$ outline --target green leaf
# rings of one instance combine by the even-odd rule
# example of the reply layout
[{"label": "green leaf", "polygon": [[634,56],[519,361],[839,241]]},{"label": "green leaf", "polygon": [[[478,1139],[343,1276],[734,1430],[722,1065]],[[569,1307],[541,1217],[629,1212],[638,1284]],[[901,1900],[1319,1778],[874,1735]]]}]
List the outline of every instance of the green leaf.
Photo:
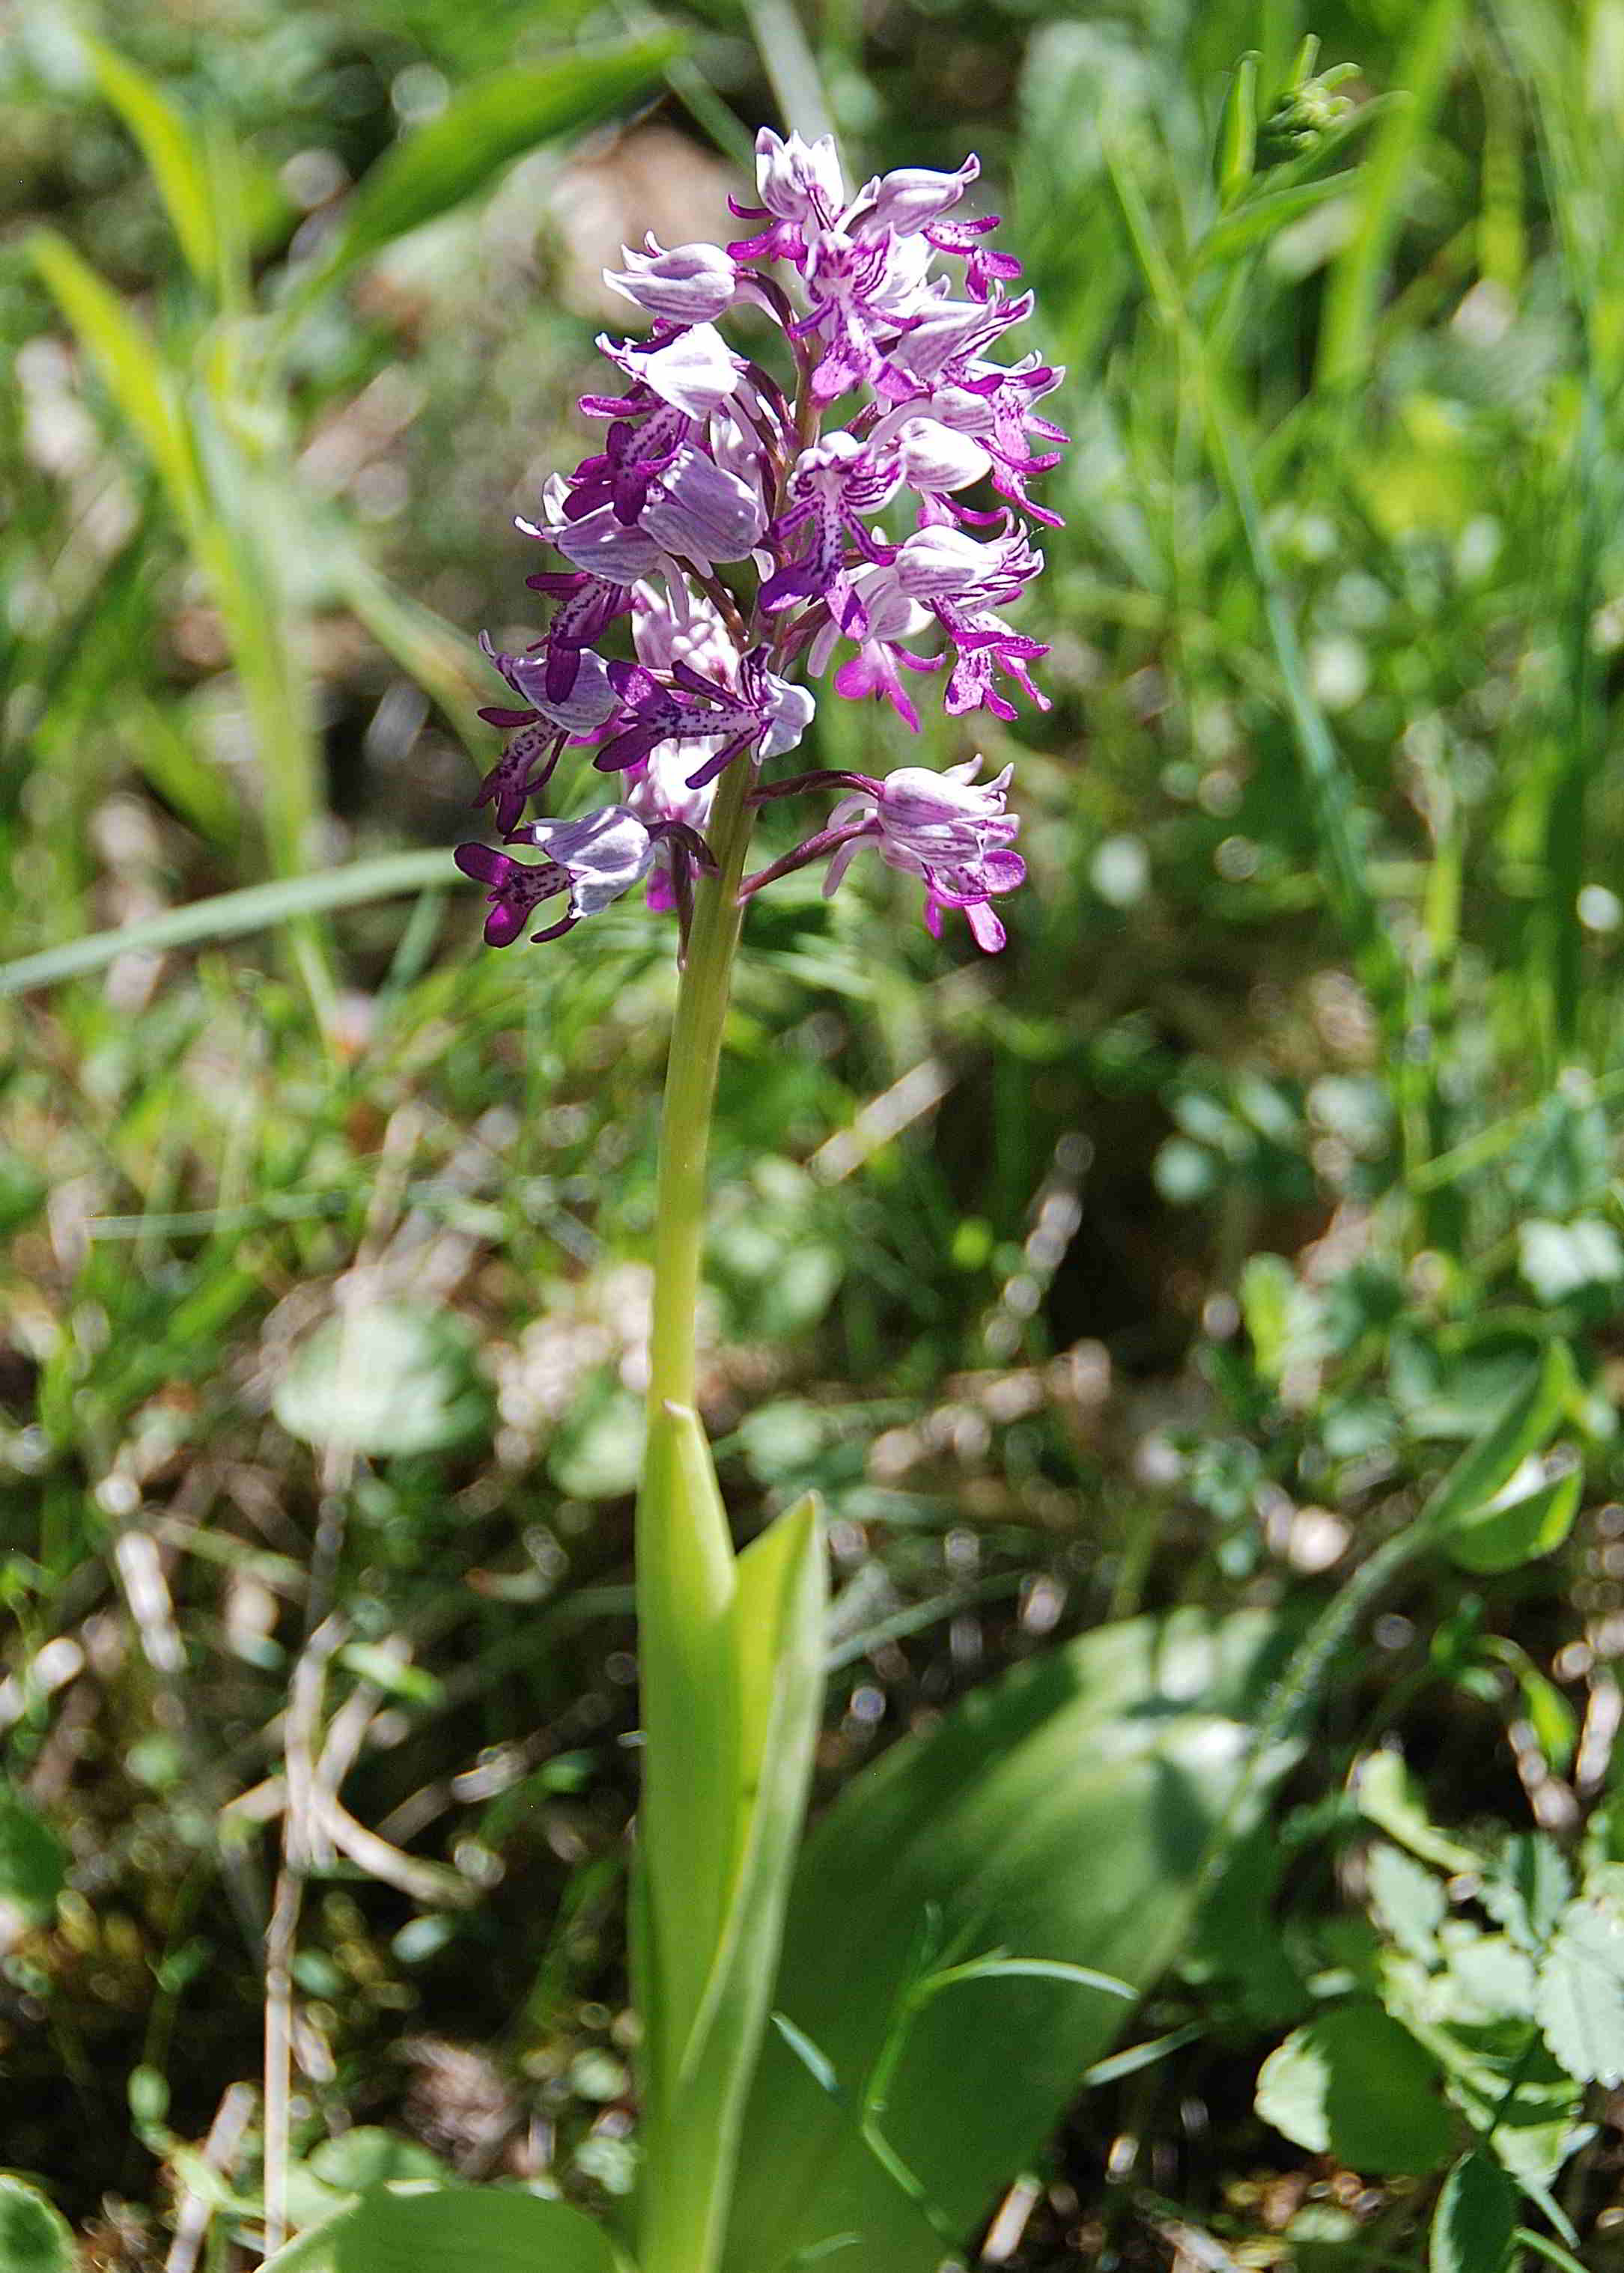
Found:
[{"label": "green leaf", "polygon": [[[855,2273],[931,2273],[944,2253],[930,2218],[864,2143],[854,2112],[920,1969],[921,1935],[934,1919],[937,1957],[1079,1964],[1141,1990],[1167,1963],[1189,1926],[1208,1848],[1229,1814],[1252,1758],[1250,1728],[1277,1669],[1282,1637],[1272,1621],[1251,1614],[1216,1623],[1184,1612],[1109,1627],[1023,1667],[973,1695],[925,1736],[906,1739],[850,1783],[806,1845],[792,1897],[775,2006],[838,2080],[838,2103],[781,2039],[768,2043],[750,2100],[725,2264],[730,2273],[767,2273],[840,2232],[862,2236],[846,2260]],[[1113,2039],[1128,2007],[1111,1992],[1035,1977],[964,1980],[913,2017],[878,2124],[886,2142],[953,2230],[967,2232],[1000,2185],[1041,2148],[1089,2064]]]},{"label": "green leaf", "polygon": [[1484,1878],[1480,1898],[1485,1909],[1522,1949],[1538,1955],[1553,1933],[1572,1893],[1572,1875],[1565,1857],[1547,1834],[1535,1833],[1513,1834]]},{"label": "green leaf", "polygon": [[1255,2104],[1259,2116],[1296,2143],[1315,2153],[1334,2153],[1354,2170],[1371,2174],[1424,2173],[1434,2169],[1449,2151],[1455,2132],[1440,2091],[1437,2069],[1411,2036],[1376,2005],[1347,2005],[1296,2030],[1266,2059],[1259,2077]]},{"label": "green leaf", "polygon": [[470,2273],[474,2267],[481,2273],[616,2273],[617,2255],[605,2232],[580,2212],[560,2202],[500,2189],[453,2187],[417,2194],[376,2191],[365,2197],[357,2209],[338,2223],[332,2260],[335,2273]]},{"label": "green leaf", "polygon": [[821,1713],[827,1594],[825,1557],[817,1503],[808,1494],[755,1541],[738,1559],[733,1621],[739,1720],[739,1800],[742,1841],[722,1936],[704,1997],[673,2083],[644,2126],[646,2187],[642,2227],[649,2262],[714,2264],[725,2227],[747,2097],[765,2032]]},{"label": "green leaf", "polygon": [[728,1911],[739,1836],[739,1679],[733,1620],[738,1572],[703,1429],[691,1408],[667,1405],[649,1427],[636,1524],[641,1697],[645,1749],[635,1869],[647,1931],[639,2006],[646,2019],[646,2085],[658,2104],[667,2104],[705,1996]]},{"label": "green leaf", "polygon": [[306,2167],[321,2183],[341,2194],[359,2194],[391,2182],[426,2180],[445,2184],[452,2176],[441,2160],[421,2144],[375,2127],[359,2126],[336,2138],[321,2141],[309,2154]]},{"label": "green leaf", "polygon": [[1485,1654],[1498,1658],[1511,1669],[1522,1692],[1524,1712],[1547,1766],[1557,1774],[1566,1775],[1572,1763],[1578,1742],[1578,1721],[1572,1707],[1554,1684],[1538,1668],[1521,1646],[1503,1637],[1489,1637],[1483,1645]]},{"label": "green leaf", "polygon": [[142,150],[190,268],[200,282],[212,282],[218,273],[219,248],[207,163],[183,114],[145,73],[94,37],[79,35],[104,96],[117,111]]},{"label": "green leaf", "polygon": [[1582,1471],[1576,1467],[1511,1499],[1494,1501],[1462,1518],[1446,1541],[1450,1558],[1462,1567],[1479,1575],[1514,1570],[1559,1548],[1569,1535],[1579,1506],[1583,1480]]},{"label": "green leaf", "polygon": [[1462,0],[1431,0],[1417,19],[1408,46],[1397,61],[1394,79],[1410,98],[1390,110],[1377,125],[1374,141],[1359,176],[1357,227],[1332,271],[1321,326],[1317,375],[1320,388],[1330,389],[1356,382],[1369,372],[1380,281],[1400,221],[1416,158],[1443,93],[1454,54]]},{"label": "green leaf", "polygon": [[51,230],[40,230],[28,238],[26,249],[83,350],[91,356],[118,409],[137,435],[165,486],[177,517],[194,529],[199,521],[202,491],[192,436],[179,407],[172,378],[154,344],[113,291],[64,238]]},{"label": "green leaf", "polygon": [[1240,58],[1231,77],[1222,109],[1214,155],[1214,180],[1222,205],[1228,207],[1244,195],[1252,181],[1255,164],[1257,122],[1258,54],[1250,51]]},{"label": "green leaf", "polygon": [[275,1417],[290,1434],[318,1448],[340,1447],[373,1455],[404,1455],[443,1450],[488,1429],[491,1419],[490,1393],[474,1368],[471,1339],[462,1323],[452,1314],[398,1302],[381,1302],[341,1314],[317,1329],[299,1348],[273,1400]]},{"label": "green leaf", "polygon": [[1512,1393],[1485,1432],[1470,1444],[1431,1496],[1421,1514],[1445,1544],[1453,1546],[1449,1534],[1477,1518],[1528,1457],[1544,1449],[1560,1417],[1575,1384],[1572,1362],[1565,1345],[1553,1341],[1546,1345],[1523,1382]]},{"label": "green leaf", "polygon": [[643,1402],[609,1370],[591,1375],[566,1415],[547,1453],[547,1473],[559,1489],[572,1498],[592,1501],[625,1497],[636,1490],[642,1470],[646,1427]]},{"label": "green leaf", "polygon": [[55,1915],[57,1900],[67,1880],[67,1851],[51,1827],[31,1804],[8,1785],[0,1782],[0,1902],[17,1910],[29,1925],[48,1924]]},{"label": "green leaf", "polygon": [[1397,1848],[1379,1842],[1371,1852],[1368,1867],[1372,1907],[1378,1920],[1399,1946],[1428,1962],[1436,1950],[1438,1931],[1447,1913],[1447,1896],[1436,1877]]},{"label": "green leaf", "polygon": [[486,186],[509,163],[543,142],[585,131],[621,110],[658,79],[686,44],[675,33],[653,38],[563,55],[547,63],[508,68],[464,90],[440,116],[393,146],[367,174],[356,193],[336,242],[297,289],[300,301],[327,289],[342,274],[397,238],[447,212]]},{"label": "green leaf", "polygon": [[1266,1381],[1277,1385],[1291,1356],[1295,1314],[1300,1308],[1298,1279],[1289,1264],[1280,1256],[1259,1252],[1249,1257],[1240,1275],[1239,1298],[1243,1318],[1252,1343],[1256,1370]]},{"label": "green leaf", "polygon": [[1607,1113],[1587,1078],[1577,1094],[1562,1086],[1550,1092],[1519,1131],[1505,1162],[1507,1189],[1530,1216],[1567,1219],[1605,1200],[1611,1170],[1612,1133]]},{"label": "green leaf", "polygon": [[1517,2190],[1499,2164],[1480,2149],[1472,2149],[1456,2163],[1445,2182],[1433,2218],[1429,2242],[1428,2273],[1507,2273],[1512,2253],[1518,2202]]},{"label": "green leaf", "polygon": [[1456,1920],[1442,1939],[1447,1962],[1443,1971],[1394,1952],[1385,1954],[1378,1972],[1380,1994],[1388,2012],[1430,2053],[1443,2075],[1448,2097],[1477,2135],[1491,2142],[1496,2158],[1530,2192],[1548,2185],[1584,2134],[1577,2127],[1583,2092],[1542,2044],[1533,2020],[1536,1984],[1531,1961],[1503,1935],[1480,1935]]},{"label": "green leaf", "polygon": [[1610,1223],[1594,1217],[1577,1217],[1562,1223],[1538,1219],[1526,1219],[1518,1228],[1519,1272],[1541,1302],[1553,1305],[1588,1288],[1614,1287],[1624,1275],[1624,1243]]},{"label": "green leaf", "polygon": [[1418,1789],[1397,1752],[1384,1750],[1368,1756],[1360,1765],[1353,1790],[1360,1812],[1414,1854],[1449,1873],[1480,1869],[1481,1858],[1474,1850],[1440,1832],[1429,1819]]},{"label": "green leaf", "polygon": [[1198,269],[1222,264],[1258,249],[1287,226],[1330,201],[1348,198],[1355,177],[1346,172],[1325,179],[1268,191],[1249,200],[1215,223],[1197,246],[1195,259]]},{"label": "green leaf", "polygon": [[295,920],[301,916],[461,881],[447,851],[438,849],[383,855],[312,875],[287,878],[217,895],[154,918],[71,941],[0,966],[0,999],[104,969],[124,954],[157,954],[184,946],[244,935]]},{"label": "green leaf", "polygon": [[1616,2087],[1624,2081],[1624,1915],[1611,1900],[1582,1898],[1568,1905],[1538,1977],[1538,2007],[1540,2025],[1550,2051],[1572,2077]]},{"label": "green leaf", "polygon": [[72,2273],[79,2261],[71,2230],[58,2211],[41,2194],[14,2177],[0,2174],[0,2273]]}]

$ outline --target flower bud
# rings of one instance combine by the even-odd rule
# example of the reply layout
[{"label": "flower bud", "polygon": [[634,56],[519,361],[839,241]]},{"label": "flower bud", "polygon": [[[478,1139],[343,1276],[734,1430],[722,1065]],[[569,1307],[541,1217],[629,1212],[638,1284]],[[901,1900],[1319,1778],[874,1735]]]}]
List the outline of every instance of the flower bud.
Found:
[{"label": "flower bud", "polygon": [[625,270],[605,270],[605,280],[611,288],[652,315],[688,325],[710,322],[733,305],[738,289],[738,271],[733,259],[720,247],[695,242],[663,251],[650,234],[643,253],[624,247]]},{"label": "flower bud", "polygon": [[793,131],[783,140],[771,129],[762,128],[756,140],[758,193],[766,210],[777,219],[821,228],[830,227],[846,199],[838,156],[833,137],[826,134],[809,145]]},{"label": "flower bud", "polygon": [[921,491],[951,492],[968,486],[989,472],[993,461],[987,451],[969,436],[958,431],[934,419],[921,416],[906,420],[896,434],[898,466],[905,482]]},{"label": "flower bud", "polygon": [[950,174],[922,169],[899,169],[868,184],[862,194],[861,225],[864,232],[889,227],[900,237],[921,229],[959,205],[970,184],[980,176],[980,161],[973,153],[958,171]]}]

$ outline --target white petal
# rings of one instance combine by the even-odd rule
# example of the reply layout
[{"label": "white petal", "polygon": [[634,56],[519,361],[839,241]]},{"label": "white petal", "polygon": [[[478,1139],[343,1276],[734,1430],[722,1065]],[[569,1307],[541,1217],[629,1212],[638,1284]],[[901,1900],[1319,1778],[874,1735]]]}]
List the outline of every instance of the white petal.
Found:
[{"label": "white petal", "polygon": [[533,822],[524,835],[568,873],[570,879],[570,912],[583,918],[602,911],[643,879],[653,864],[655,847],[644,825],[627,806],[613,806],[573,821]]},{"label": "white petal", "polygon": [[695,418],[707,418],[723,405],[735,391],[745,365],[710,323],[696,323],[668,342],[647,352],[599,336],[598,349],[628,376],[643,381],[665,402]]}]

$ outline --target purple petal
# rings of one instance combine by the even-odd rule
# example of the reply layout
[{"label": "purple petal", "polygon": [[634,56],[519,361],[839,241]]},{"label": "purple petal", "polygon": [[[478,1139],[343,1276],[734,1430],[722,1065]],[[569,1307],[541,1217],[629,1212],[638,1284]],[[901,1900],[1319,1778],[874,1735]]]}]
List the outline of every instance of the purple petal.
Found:
[{"label": "purple petal", "polygon": [[462,873],[475,880],[499,889],[508,882],[523,865],[489,846],[470,843],[457,846],[454,853],[455,862]]}]

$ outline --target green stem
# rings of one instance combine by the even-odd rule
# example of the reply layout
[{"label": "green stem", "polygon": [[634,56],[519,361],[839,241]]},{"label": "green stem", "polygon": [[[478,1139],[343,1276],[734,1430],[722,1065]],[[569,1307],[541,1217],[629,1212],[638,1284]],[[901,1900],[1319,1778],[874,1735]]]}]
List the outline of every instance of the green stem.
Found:
[{"label": "green stem", "polygon": [[743,918],[738,897],[753,816],[747,801],[754,769],[739,761],[724,775],[713,814],[710,837],[720,873],[701,881],[696,890],[687,961],[680,983],[668,1065],[661,1130],[654,1253],[654,1290],[650,1353],[650,1412],[657,1417],[667,1404],[693,1405],[695,1383],[695,1339],[705,1216],[706,1174],[711,1121],[732,970]]},{"label": "green stem", "polygon": [[731,975],[743,915],[738,895],[754,814],[747,800],[756,769],[741,758],[723,776],[708,833],[719,870],[697,888],[670,1049],[658,1174],[648,1445],[635,1519],[635,1583],[644,1743],[637,1930],[634,1936],[634,1986],[643,2024],[644,2181],[638,2218],[638,2259],[644,2273],[713,2273],[726,2207],[713,2137],[684,2141],[679,2081],[725,1924],[737,1791],[733,1609],[737,1573],[728,1527],[694,1417],[696,1317],[703,1257],[710,1136]]}]

